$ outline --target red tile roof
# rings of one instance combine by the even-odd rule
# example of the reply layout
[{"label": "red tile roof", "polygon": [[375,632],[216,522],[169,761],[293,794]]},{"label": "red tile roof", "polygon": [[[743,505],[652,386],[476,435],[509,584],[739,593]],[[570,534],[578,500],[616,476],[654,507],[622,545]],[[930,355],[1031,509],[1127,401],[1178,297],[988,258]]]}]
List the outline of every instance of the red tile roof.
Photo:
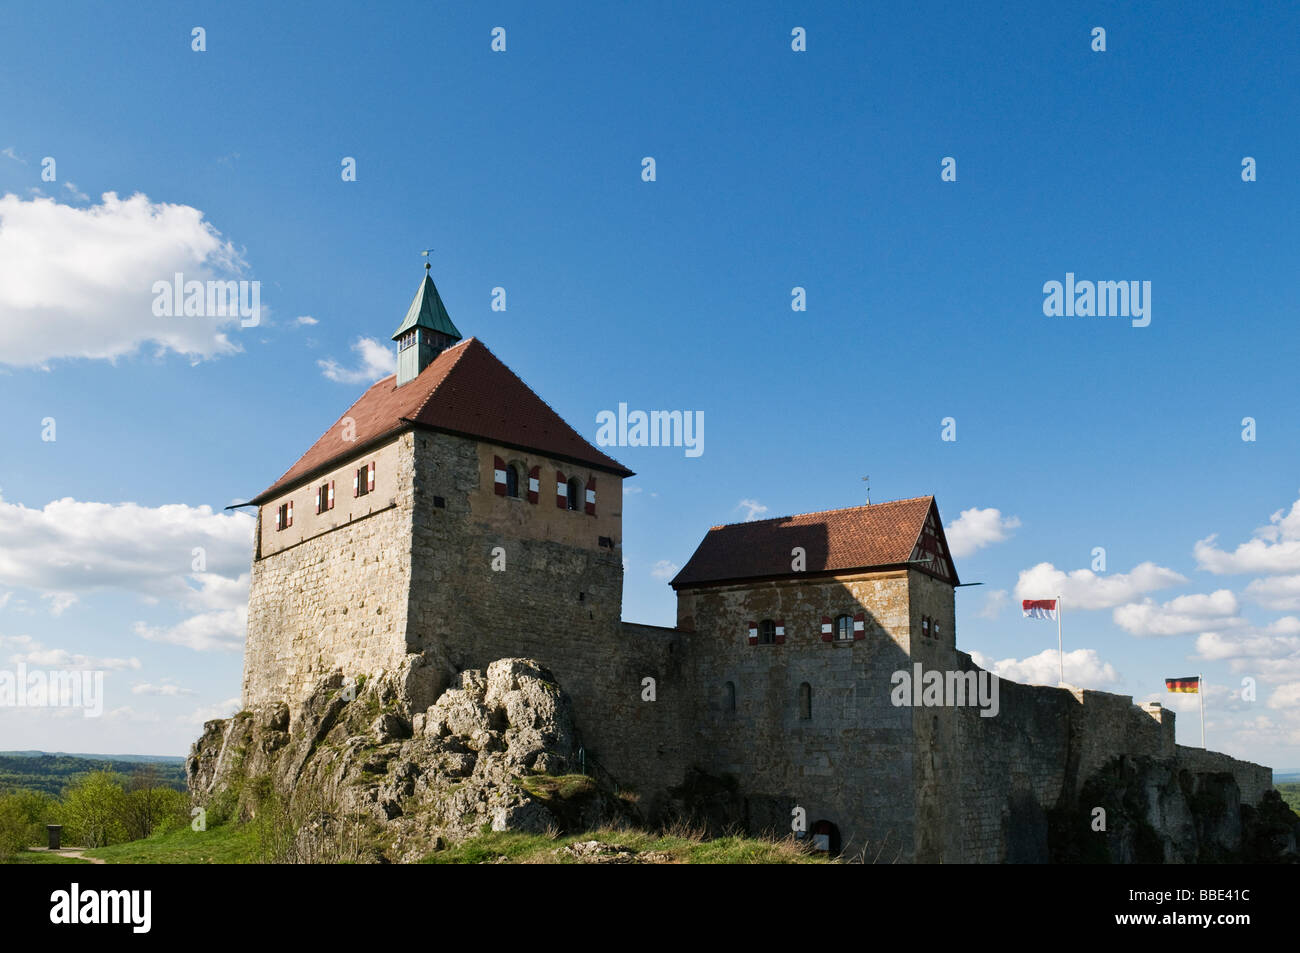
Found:
[{"label": "red tile roof", "polygon": [[792,551],[797,545],[806,551],[806,573],[850,571],[906,564],[912,560],[928,514],[935,505],[932,495],[917,498],[713,527],[671,584],[676,589],[723,581],[798,575],[792,568]]},{"label": "red tile roof", "polygon": [[[442,352],[418,377],[399,388],[393,374],[371,386],[282,477],[250,502],[260,504],[297,482],[329,468],[373,442],[416,425],[534,451],[629,477],[633,473],[586,441],[476,338],[471,337]],[[352,418],[356,440],[343,441],[344,419]]]}]

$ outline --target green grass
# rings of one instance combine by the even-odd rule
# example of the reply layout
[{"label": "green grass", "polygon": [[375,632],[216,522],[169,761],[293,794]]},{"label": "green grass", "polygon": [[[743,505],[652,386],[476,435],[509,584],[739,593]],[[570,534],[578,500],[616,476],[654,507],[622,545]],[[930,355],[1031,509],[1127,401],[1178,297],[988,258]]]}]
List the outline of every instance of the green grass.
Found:
[{"label": "green grass", "polygon": [[258,859],[256,833],[250,825],[222,824],[201,832],[194,832],[189,827],[143,839],[85,851],[86,856],[101,858],[109,863],[144,864],[223,864],[256,863]]},{"label": "green grass", "polygon": [[61,854],[46,852],[22,851],[2,862],[8,864],[87,864],[91,862],[81,858],[71,857]]},{"label": "green grass", "polygon": [[517,863],[581,863],[573,857],[553,852],[574,843],[593,840],[628,848],[639,853],[652,851],[668,855],[668,859],[658,862],[696,864],[737,864],[828,863],[823,856],[806,853],[792,842],[728,836],[709,840],[694,834],[659,835],[637,830],[604,829],[583,834],[552,838],[544,834],[486,831],[467,841],[428,855],[423,862],[437,864],[474,864],[486,862]]},{"label": "green grass", "polygon": [[580,797],[589,797],[597,793],[598,789],[593,778],[579,774],[571,774],[559,776],[539,775],[527,775],[517,779],[516,783],[531,794],[544,800],[568,800]]}]

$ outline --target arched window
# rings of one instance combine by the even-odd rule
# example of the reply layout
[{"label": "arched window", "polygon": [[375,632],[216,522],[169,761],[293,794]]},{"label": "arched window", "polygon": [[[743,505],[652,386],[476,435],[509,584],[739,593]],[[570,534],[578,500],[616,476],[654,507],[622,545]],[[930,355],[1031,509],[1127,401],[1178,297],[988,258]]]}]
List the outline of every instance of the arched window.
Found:
[{"label": "arched window", "polygon": [[580,510],[583,495],[581,481],[575,477],[569,480],[567,486],[567,509],[572,510]]},{"label": "arched window", "polygon": [[923,616],[921,623],[921,634],[925,637],[930,637],[930,618],[927,616]]},{"label": "arched window", "polygon": [[812,690],[809,683],[805,682],[799,686],[799,718],[802,720],[810,720],[812,709]]},{"label": "arched window", "polygon": [[515,498],[519,498],[519,488],[520,480],[518,467],[514,464],[509,464],[506,469],[506,488],[508,497]]},{"label": "arched window", "polygon": [[736,690],[734,682],[728,681],[724,687],[724,710],[733,714],[736,710]]},{"label": "arched window", "polygon": [[767,619],[760,622],[759,631],[759,644],[775,644],[775,624],[774,620]]},{"label": "arched window", "polygon": [[847,614],[843,614],[837,617],[835,626],[836,638],[840,640],[853,640],[853,620],[851,616]]}]

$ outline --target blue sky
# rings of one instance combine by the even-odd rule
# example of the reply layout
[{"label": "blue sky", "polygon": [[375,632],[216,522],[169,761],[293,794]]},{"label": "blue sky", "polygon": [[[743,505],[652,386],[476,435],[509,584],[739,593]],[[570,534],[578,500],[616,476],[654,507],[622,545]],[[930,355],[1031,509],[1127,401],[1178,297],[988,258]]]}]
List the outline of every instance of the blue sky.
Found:
[{"label": "blue sky", "polygon": [[[248,524],[221,509],[270,485],[383,369],[379,351],[405,314],[431,246],[434,278],[459,330],[478,337],[590,440],[601,409],[702,410],[706,452],[688,459],[680,448],[614,448],[637,475],[624,502],[625,619],[671,625],[676,613],[667,580],[712,524],[859,504],[868,473],[873,501],[935,494],[959,555],[958,615],[957,642],[1009,677],[1055,680],[1055,626],[1019,619],[1018,598],[1066,593],[1065,638],[1077,682],[1179,707],[1179,741],[1199,743],[1197,699],[1164,694],[1163,677],[1206,673],[1210,748],[1300,770],[1300,529],[1295,338],[1297,76],[1300,10],[1282,3],[1233,11],[1202,3],[1137,11],[1118,5],[819,4],[477,5],[163,5],[77,4],[8,10],[0,43],[0,565],[0,660],[106,669],[106,718],[0,709],[0,747],[176,754],[239,693],[241,577],[249,568]],[[263,321],[255,329],[202,317],[151,318],[151,283],[177,272],[260,281]],[[1044,282],[1081,279],[1151,281],[1151,320],[1044,316]],[[1094,547],[1106,548],[1105,573],[1055,580],[1092,566]],[[940,161],[956,158],[957,181],[940,181]],[[492,288],[506,288],[507,311],[491,310]],[[806,288],[807,311],[791,310],[793,287]],[[792,28],[806,29],[807,51],[791,50]],[[192,570],[192,547],[204,547],[208,569]],[[1241,180],[1245,156],[1256,159],[1257,181]],[[356,181],[342,181],[343,157],[356,159]],[[1255,701],[1241,698],[1241,678],[1257,680]],[[956,441],[941,440],[943,418],[956,419]],[[644,156],[656,159],[656,181],[642,181]],[[506,29],[506,51],[489,47],[496,26]],[[192,50],[192,28],[205,29],[206,51]]]}]

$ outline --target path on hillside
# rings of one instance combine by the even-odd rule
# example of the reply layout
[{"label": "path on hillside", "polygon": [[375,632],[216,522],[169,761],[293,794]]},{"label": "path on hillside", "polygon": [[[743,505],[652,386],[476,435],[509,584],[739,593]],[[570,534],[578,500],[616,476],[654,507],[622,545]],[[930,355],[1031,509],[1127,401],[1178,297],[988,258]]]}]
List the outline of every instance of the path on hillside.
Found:
[{"label": "path on hillside", "polygon": [[56,853],[62,856],[71,857],[81,859],[92,864],[107,864],[106,859],[90,857],[85,856],[82,849],[61,849],[57,851],[52,851],[47,847],[34,846],[27,849],[31,852],[40,853]]}]

